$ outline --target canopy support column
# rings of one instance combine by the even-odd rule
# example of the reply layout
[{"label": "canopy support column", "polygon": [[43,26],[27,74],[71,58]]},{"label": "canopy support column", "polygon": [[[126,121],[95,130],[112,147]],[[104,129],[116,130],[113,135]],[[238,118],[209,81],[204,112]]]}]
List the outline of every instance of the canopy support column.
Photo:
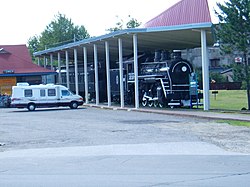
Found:
[{"label": "canopy support column", "polygon": [[69,59],[68,52],[66,49],[65,53],[66,63],[66,78],[67,88],[70,89],[69,76]]},{"label": "canopy support column", "polygon": [[88,96],[89,92],[88,94],[88,78],[87,63],[87,48],[85,47],[83,47],[84,59],[84,78],[85,92],[85,103],[87,104],[89,103]]},{"label": "canopy support column", "polygon": [[105,44],[106,60],[106,68],[107,84],[107,91],[108,107],[112,106],[111,105],[111,92],[110,77],[110,64],[109,49],[109,42],[106,41]]},{"label": "canopy support column", "polygon": [[135,108],[138,109],[139,107],[139,89],[138,74],[138,49],[137,34],[134,34],[133,37],[133,41],[134,57],[134,79],[135,89],[134,87],[135,91]]},{"label": "canopy support column", "polygon": [[40,57],[38,57],[38,66],[40,66]]},{"label": "canopy support column", "polygon": [[47,60],[46,56],[44,56],[44,65],[43,63],[44,67],[45,68],[46,68],[46,64]]},{"label": "canopy support column", "polygon": [[209,110],[210,106],[209,99],[209,64],[207,50],[206,32],[205,30],[201,30],[201,41],[202,59],[202,66],[203,84],[203,101],[204,111]]},{"label": "canopy support column", "polygon": [[97,50],[97,46],[98,45],[94,44],[94,59],[95,75],[95,85],[96,101],[96,105],[99,105],[99,84],[98,69],[98,61]]},{"label": "canopy support column", "polygon": [[118,39],[119,55],[119,67],[120,83],[120,98],[121,108],[124,108],[124,91],[123,76],[123,59],[122,44],[122,39],[120,38]]},{"label": "canopy support column", "polygon": [[61,72],[61,57],[59,51],[58,54],[58,84],[61,84],[62,83]]},{"label": "canopy support column", "polygon": [[78,79],[78,63],[77,54],[77,50],[75,47],[74,52],[74,58],[75,72],[75,90],[76,94],[79,94],[79,90]]},{"label": "canopy support column", "polygon": [[50,57],[50,62],[51,70],[53,70],[53,54],[51,52]]}]

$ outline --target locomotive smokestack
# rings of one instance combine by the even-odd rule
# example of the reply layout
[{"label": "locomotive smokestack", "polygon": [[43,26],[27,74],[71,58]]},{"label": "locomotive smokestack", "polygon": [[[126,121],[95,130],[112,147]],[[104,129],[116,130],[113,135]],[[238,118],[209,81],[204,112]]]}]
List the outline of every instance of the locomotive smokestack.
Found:
[{"label": "locomotive smokestack", "polygon": [[161,51],[160,50],[156,50],[155,53],[154,63],[155,62],[159,62],[161,58]]},{"label": "locomotive smokestack", "polygon": [[161,54],[161,60],[160,58],[161,63],[162,61],[166,61],[172,59],[170,57],[170,53],[167,51],[163,50]]}]

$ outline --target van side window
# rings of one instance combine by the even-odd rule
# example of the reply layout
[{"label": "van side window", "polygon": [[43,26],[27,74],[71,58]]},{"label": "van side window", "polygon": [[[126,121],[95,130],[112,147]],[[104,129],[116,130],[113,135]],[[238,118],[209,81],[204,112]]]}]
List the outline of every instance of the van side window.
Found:
[{"label": "van side window", "polygon": [[24,92],[24,96],[27,97],[32,97],[33,96],[32,89],[25,89]]},{"label": "van side window", "polygon": [[48,89],[48,96],[56,96],[56,90],[54,89]]},{"label": "van side window", "polygon": [[40,92],[40,97],[45,97],[45,89],[41,89]]},{"label": "van side window", "polygon": [[70,92],[67,90],[61,90],[61,95],[64,96],[70,96]]}]

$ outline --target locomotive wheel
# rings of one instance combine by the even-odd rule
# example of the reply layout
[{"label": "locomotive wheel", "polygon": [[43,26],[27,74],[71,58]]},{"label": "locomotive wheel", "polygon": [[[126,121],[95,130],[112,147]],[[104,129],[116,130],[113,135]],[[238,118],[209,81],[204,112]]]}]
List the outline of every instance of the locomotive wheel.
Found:
[{"label": "locomotive wheel", "polygon": [[163,108],[165,106],[164,103],[159,102],[158,106],[161,108]]},{"label": "locomotive wheel", "polygon": [[159,103],[158,101],[154,101],[154,107],[158,107]]},{"label": "locomotive wheel", "polygon": [[145,100],[142,100],[142,106],[145,107],[146,106],[148,102],[146,98]]},{"label": "locomotive wheel", "polygon": [[154,101],[148,101],[148,106],[151,107],[154,105]]}]

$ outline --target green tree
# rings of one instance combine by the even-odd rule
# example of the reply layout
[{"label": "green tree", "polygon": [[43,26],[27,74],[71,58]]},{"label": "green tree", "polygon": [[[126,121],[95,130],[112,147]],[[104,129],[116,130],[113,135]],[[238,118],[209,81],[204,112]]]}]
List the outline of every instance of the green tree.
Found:
[{"label": "green tree", "polygon": [[250,31],[250,0],[228,0],[225,4],[217,3],[218,8],[219,7],[220,11],[216,13],[218,17],[220,22],[216,30],[216,34],[220,42],[222,51],[228,53],[233,51],[237,51],[242,54],[244,63],[244,68],[241,70],[244,71],[244,78],[247,85],[248,111],[250,108],[250,84],[248,60],[249,47]]},{"label": "green tree", "polygon": [[242,64],[234,63],[236,64],[232,64],[233,76],[233,80],[237,82],[241,82],[245,80],[245,76],[244,71],[242,71],[244,67],[244,65]]},{"label": "green tree", "polygon": [[124,20],[119,18],[117,15],[116,17],[118,20],[115,25],[115,26],[105,30],[108,30],[106,31],[112,32],[125,29],[128,28],[135,28],[140,26],[141,24],[142,23],[137,20],[138,19],[132,18],[129,14],[128,19],[128,20],[126,24],[124,26]]},{"label": "green tree", "polygon": [[30,53],[32,57],[32,60],[35,61],[35,60],[32,54],[37,51],[38,51],[39,45],[39,37],[38,36],[34,36],[30,38],[29,37],[28,44],[28,48]]},{"label": "green tree", "polygon": [[130,18],[128,22],[126,24],[127,28],[136,28],[140,26],[141,25],[141,21],[140,23],[137,19],[133,18],[129,15],[128,17]]},{"label": "green tree", "polygon": [[43,50],[47,48],[54,47],[60,45],[87,38],[91,37],[90,36],[84,26],[75,26],[71,19],[69,19],[64,15],[60,13],[58,13],[55,17],[41,34],[40,36],[35,36],[31,37],[28,41],[28,45],[30,52],[34,53],[32,52]]}]

